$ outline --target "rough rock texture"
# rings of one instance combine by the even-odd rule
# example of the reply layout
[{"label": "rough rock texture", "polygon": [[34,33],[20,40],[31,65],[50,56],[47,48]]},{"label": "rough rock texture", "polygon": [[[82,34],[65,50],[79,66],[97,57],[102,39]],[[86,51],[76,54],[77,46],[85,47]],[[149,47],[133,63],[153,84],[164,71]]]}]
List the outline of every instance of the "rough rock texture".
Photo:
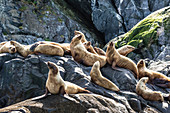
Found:
[{"label": "rough rock texture", "polygon": [[[75,62],[71,56],[67,56],[61,57],[57,56],[35,55],[30,55],[26,58],[21,57],[18,53],[14,54],[5,53],[0,55],[1,64],[0,71],[0,85],[1,83],[0,92],[0,102],[1,108],[18,102],[26,99],[41,95],[44,93],[45,89],[44,90],[46,79],[47,79],[48,69],[46,65],[46,61],[51,61],[57,64],[59,67],[61,75],[64,80],[72,82],[82,87],[86,87],[94,94],[82,94],[70,95],[65,98],[69,98],[69,100],[62,97],[56,96],[50,96],[47,98],[39,101],[33,102],[32,101],[21,104],[18,110],[22,107],[26,107],[28,109],[33,112],[34,110],[50,112],[50,108],[58,111],[62,110],[61,108],[67,109],[62,112],[67,112],[67,110],[72,110],[74,111],[73,106],[75,106],[78,111],[101,112],[113,112],[119,108],[120,112],[134,112],[145,111],[149,109],[147,108],[154,110],[164,112],[166,113],[170,108],[167,101],[163,102],[164,103],[158,102],[146,101],[135,93],[135,87],[138,81],[134,77],[133,73],[126,69],[121,68],[120,67],[121,71],[114,70],[108,64],[101,69],[102,75],[106,77],[112,81],[120,88],[121,92],[114,92],[101,87],[91,82],[90,73],[91,67],[87,67],[82,65]],[[160,91],[164,93],[164,95],[168,95],[168,89],[164,89],[148,84],[151,89]],[[54,106],[53,102],[57,102],[55,101],[60,100],[58,106]],[[162,69],[162,67],[167,65],[160,65]],[[163,69],[159,71],[167,71]],[[74,103],[72,105],[67,103]],[[13,107],[9,109],[14,109]]]},{"label": "rough rock texture", "polygon": [[22,43],[29,44],[38,41],[45,40],[49,40],[59,42],[70,42],[73,35],[73,30],[79,30],[83,32],[86,36],[88,40],[92,41],[92,45],[102,46],[109,41],[119,35],[128,31],[141,20],[148,15],[153,12],[157,10],[170,5],[170,0],[137,0],[139,1],[133,0],[109,0],[105,1],[101,0],[0,0],[0,32],[0,41],[5,40],[16,40]]},{"label": "rough rock texture", "polygon": [[[149,15],[141,21],[134,26],[131,30],[124,34],[112,40],[111,41],[115,42],[117,47],[120,47],[124,45],[131,45],[137,48],[134,52],[129,55],[129,57],[137,61],[142,58],[147,58],[155,60],[168,60],[170,52],[170,29],[170,6],[165,8],[164,8],[157,11]],[[106,47],[108,44],[104,47],[106,48]]]},{"label": "rough rock texture", "polygon": [[[95,35],[95,30],[94,30],[85,25],[85,22],[77,21],[74,20],[74,18],[72,19],[64,14],[60,10],[59,6],[52,1],[44,0],[10,0],[8,1],[4,0],[0,0],[1,4],[0,13],[1,11],[0,20],[0,26],[2,29],[3,38],[6,40],[15,40],[21,42],[19,43],[31,44],[37,41],[45,40],[49,40],[58,42],[62,43],[63,42],[70,42],[72,38],[74,35],[74,30],[79,30],[83,32],[86,36],[88,40],[92,42],[92,44],[98,44],[103,45],[104,43],[98,34],[101,34],[96,31]],[[72,15],[73,18],[76,15]],[[100,38],[100,43],[99,41]]]}]

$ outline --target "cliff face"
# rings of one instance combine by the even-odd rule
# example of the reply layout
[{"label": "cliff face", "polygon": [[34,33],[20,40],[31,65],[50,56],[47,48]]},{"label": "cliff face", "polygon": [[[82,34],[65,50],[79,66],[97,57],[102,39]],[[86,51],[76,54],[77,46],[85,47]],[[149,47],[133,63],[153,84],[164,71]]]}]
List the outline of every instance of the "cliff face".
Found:
[{"label": "cliff face", "polygon": [[[49,40],[62,43],[63,42],[70,42],[74,34],[74,30],[81,30],[86,36],[87,40],[91,41],[93,45],[103,47],[105,43],[114,38],[112,41],[116,42],[117,47],[120,47],[126,44],[132,45],[138,48],[133,52],[127,56],[136,61],[144,57],[148,68],[165,74],[165,75],[170,77],[169,67],[170,65],[170,44],[169,40],[170,34],[169,28],[170,22],[170,8],[167,7],[156,12],[156,10],[170,5],[170,0],[109,0],[105,1],[101,0],[7,0],[0,0],[0,42],[10,40],[15,40],[23,44],[31,44],[38,41]],[[12,54],[4,53],[0,55],[0,108],[8,106],[10,107],[0,109],[0,112],[10,111],[31,112],[83,112],[155,112],[169,113],[170,109],[169,101],[160,102],[144,100],[142,97],[137,95],[135,89],[137,82],[132,72],[126,69],[120,68],[121,71],[114,70],[108,64],[101,69],[102,74],[107,78],[113,82],[120,88],[121,92],[114,92],[103,88],[91,82],[90,73],[91,67],[84,66],[75,62],[71,56],[64,55],[65,57],[41,55],[30,55],[24,59],[19,53]],[[93,93],[91,94],[80,94],[60,96],[61,95],[51,95],[44,99],[41,99],[36,101],[26,100],[43,94],[45,89],[45,83],[47,78],[48,70],[46,63],[47,61],[51,61],[55,63],[59,66],[61,76],[64,80],[72,82],[82,87],[85,87]],[[165,89],[149,84],[146,85],[153,90],[162,92],[165,97],[169,94],[169,89]]]},{"label": "cliff face", "polygon": [[97,45],[102,47],[106,43],[115,37],[127,32],[141,20],[148,15],[157,10],[164,7],[169,5],[170,0],[157,0],[153,2],[152,0],[137,0],[139,1],[131,0],[109,0],[105,1],[101,0],[44,0],[12,0],[8,1],[2,0],[0,2],[1,3],[0,12],[1,12],[0,19],[0,31],[1,36],[0,41],[5,40],[10,40],[10,39],[19,41],[23,43],[29,44],[41,40],[50,40],[58,42],[70,42],[73,35],[73,30],[81,30],[86,36],[88,40],[92,41],[92,44]]}]

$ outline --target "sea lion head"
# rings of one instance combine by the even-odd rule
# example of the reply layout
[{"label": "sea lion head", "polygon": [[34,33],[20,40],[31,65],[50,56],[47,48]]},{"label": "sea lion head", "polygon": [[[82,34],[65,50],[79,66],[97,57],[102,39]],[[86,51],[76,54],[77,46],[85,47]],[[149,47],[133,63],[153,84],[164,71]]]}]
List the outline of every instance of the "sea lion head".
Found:
[{"label": "sea lion head", "polygon": [[74,43],[79,43],[82,37],[79,33],[78,35],[75,35],[72,40],[71,42]]},{"label": "sea lion head", "polygon": [[142,59],[138,61],[140,62],[137,63],[137,66],[138,68],[145,67],[145,61]]},{"label": "sea lion head", "polygon": [[9,53],[16,53],[17,51],[16,47],[12,45],[11,45],[7,48],[9,49]]},{"label": "sea lion head", "polygon": [[136,48],[130,45],[125,46],[129,49],[133,51],[133,50]]},{"label": "sea lion head", "polygon": [[93,64],[95,68],[100,68],[100,63],[101,62],[97,61]]},{"label": "sea lion head", "polygon": [[114,47],[115,49],[114,45],[116,45],[112,42],[110,42],[108,46],[106,51],[106,55],[109,56],[114,53],[115,50]]},{"label": "sea lion head", "polygon": [[148,77],[143,77],[140,79],[142,81],[140,82],[147,83],[149,79]]},{"label": "sea lion head", "polygon": [[58,68],[56,64],[52,62],[48,61],[47,64],[49,69],[49,73],[53,73],[51,74],[54,75],[58,74]]},{"label": "sea lion head", "polygon": [[91,52],[91,47],[90,49],[91,43],[89,40],[88,42],[84,42],[83,44],[87,50],[87,51]]},{"label": "sea lion head", "polygon": [[74,35],[76,35],[80,34],[85,35],[80,31],[75,30],[74,33]]},{"label": "sea lion head", "polygon": [[10,53],[16,53],[17,51],[16,47],[9,42],[5,43],[7,44],[4,44],[2,48],[6,51],[8,51]]}]

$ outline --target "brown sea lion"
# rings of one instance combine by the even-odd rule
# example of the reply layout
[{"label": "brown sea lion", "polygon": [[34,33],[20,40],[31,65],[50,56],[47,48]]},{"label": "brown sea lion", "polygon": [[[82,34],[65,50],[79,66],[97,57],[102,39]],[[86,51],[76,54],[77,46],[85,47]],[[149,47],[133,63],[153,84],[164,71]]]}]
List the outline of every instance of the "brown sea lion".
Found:
[{"label": "brown sea lion", "polygon": [[143,77],[149,77],[149,81],[155,84],[156,85],[163,87],[167,87],[170,88],[170,78],[163,74],[162,73],[147,69],[145,63],[145,61],[141,59],[137,64],[138,71],[139,73],[139,78],[138,76],[139,79]]},{"label": "brown sea lion", "polygon": [[72,40],[70,44],[71,53],[75,61],[80,62],[78,63],[83,63],[84,65],[91,66],[97,61],[99,61],[101,65],[102,68],[106,63],[106,57],[104,56],[99,56],[99,55],[88,52],[81,41],[82,36],[78,34],[79,35],[75,35]]},{"label": "brown sea lion", "polygon": [[79,86],[70,82],[66,81],[64,81],[60,75],[59,69],[58,69],[57,65],[51,62],[48,62],[49,73],[48,74],[48,78],[46,82],[46,87],[50,93],[55,94],[60,94],[58,93],[64,94],[62,93],[71,94],[75,94],[81,92],[90,92],[84,88],[82,88]]},{"label": "brown sea lion", "polygon": [[138,75],[138,70],[136,64],[129,58],[119,54],[116,48],[115,47],[114,43],[112,41],[107,48],[106,52],[107,62],[112,65],[113,70],[114,69],[116,65],[120,67],[128,69],[134,72],[135,74],[136,79]]},{"label": "brown sea lion", "polygon": [[100,86],[113,91],[120,91],[120,89],[112,82],[108,79],[103,76],[102,75],[100,69],[100,63],[101,62],[97,61],[93,64],[93,66],[90,73],[91,78],[92,82],[93,82]]},{"label": "brown sea lion", "polygon": [[146,86],[145,84],[148,82],[149,78],[147,77],[142,77],[139,81],[136,86],[136,90],[137,94],[143,97],[144,99],[154,101],[164,101],[164,99],[161,93],[162,92],[154,91],[153,91]]}]

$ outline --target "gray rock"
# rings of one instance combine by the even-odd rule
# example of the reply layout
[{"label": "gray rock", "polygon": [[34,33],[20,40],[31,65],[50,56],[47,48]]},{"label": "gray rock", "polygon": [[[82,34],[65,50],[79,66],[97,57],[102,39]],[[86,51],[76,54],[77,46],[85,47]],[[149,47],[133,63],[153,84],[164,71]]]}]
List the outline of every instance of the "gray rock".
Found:
[{"label": "gray rock", "polygon": [[[91,67],[87,67],[82,65],[75,62],[71,56],[67,56],[61,57],[57,56],[39,55],[29,55],[28,57],[24,58],[17,54],[7,54],[3,53],[5,54],[1,54],[0,58],[2,62],[2,67],[0,70],[0,85],[1,83],[0,92],[0,103],[1,107],[7,106],[29,98],[31,98],[43,94],[45,89],[45,83],[47,78],[48,70],[46,63],[48,61],[55,62],[58,66],[62,77],[65,81],[69,81],[78,85],[82,87],[86,87],[90,91],[95,94],[98,94],[99,96],[89,94],[89,96],[81,94],[73,95],[69,95],[68,99],[75,100],[79,103],[81,103],[77,105],[79,106],[83,105],[86,109],[84,110],[91,112],[105,112],[103,111],[111,112],[115,111],[115,102],[116,102],[119,107],[123,111],[127,112],[142,111],[146,110],[146,107],[152,108],[152,106],[162,112],[170,109],[169,107],[165,108],[161,108],[162,102],[152,102],[144,100],[143,98],[137,95],[135,89],[137,81],[134,76],[133,73],[126,69],[118,68],[122,71],[113,70],[109,64],[101,68],[101,71],[103,75],[117,85],[121,90],[120,92],[116,92],[108,90],[95,84],[91,80],[90,75]],[[155,86],[153,89],[152,85],[148,84],[148,87],[154,90],[158,90],[166,94],[168,93],[166,89],[165,90]],[[63,107],[66,108],[71,110],[71,108]],[[47,100],[40,100],[42,102]],[[54,98],[58,98],[57,96]],[[50,97],[48,97],[47,101]],[[132,105],[135,104],[136,106]],[[109,100],[106,99],[109,98]],[[46,104],[43,105],[46,106]],[[31,105],[32,101],[30,104]]]}]

